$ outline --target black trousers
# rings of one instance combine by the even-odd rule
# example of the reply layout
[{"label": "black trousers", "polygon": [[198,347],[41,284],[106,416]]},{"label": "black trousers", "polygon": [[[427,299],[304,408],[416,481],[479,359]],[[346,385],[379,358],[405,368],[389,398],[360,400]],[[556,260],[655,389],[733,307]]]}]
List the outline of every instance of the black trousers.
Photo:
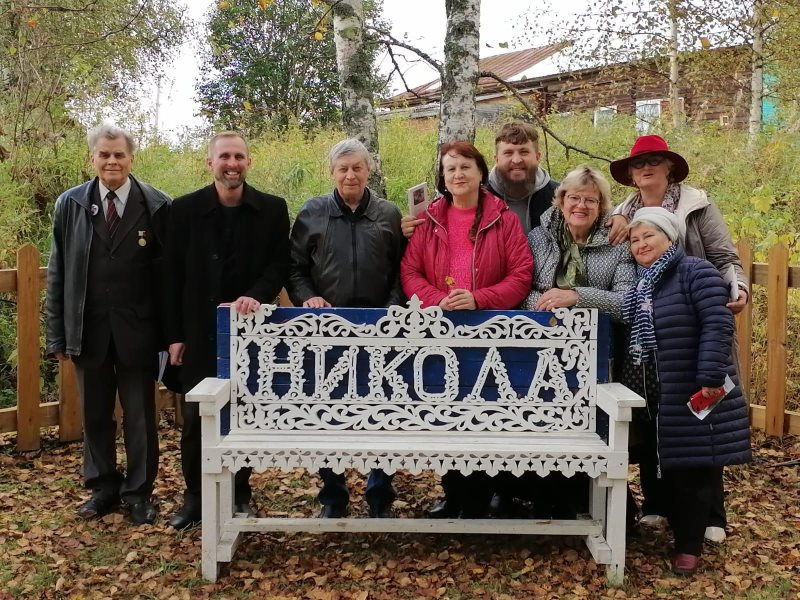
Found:
[{"label": "black trousers", "polygon": [[[347,486],[345,473],[335,473],[331,468],[322,468],[319,472],[323,485],[318,495],[319,504],[344,507],[349,503],[349,491]],[[391,505],[396,496],[392,483],[394,475],[388,475],[382,470],[373,468],[370,472],[365,490],[365,498],[368,504],[380,507],[387,507]]]},{"label": "black trousers", "polygon": [[492,478],[484,472],[478,471],[465,475],[458,471],[449,471],[442,476],[441,482],[447,503],[457,508],[466,518],[476,518],[483,517],[488,511],[494,489]]},{"label": "black trousers", "polygon": [[[184,494],[184,500],[186,504],[195,507],[201,507],[201,449],[202,445],[201,434],[201,422],[198,403],[187,402],[181,397],[181,406],[183,417],[183,423],[181,435],[181,465],[186,487]],[[234,477],[234,500],[236,504],[250,503],[252,493],[249,480],[252,469],[247,468],[238,470]]]},{"label": "black trousers", "polygon": [[702,552],[704,534],[716,495],[716,490],[721,489],[723,467],[710,467],[708,468],[662,470],[663,489],[666,495],[668,505],[667,516],[675,538],[675,552],[700,556]]},{"label": "black trousers", "polygon": [[570,477],[555,472],[542,477],[534,472],[529,472],[517,477],[509,472],[501,472],[494,479],[494,488],[497,493],[504,496],[517,498],[533,502],[534,516],[541,519],[573,519],[577,514],[589,512],[589,499],[590,477],[584,473],[577,473]]},{"label": "black trousers", "polygon": [[[92,489],[93,497],[106,501],[112,500],[119,496],[125,503],[132,504],[150,499],[158,469],[159,452],[155,408],[155,384],[152,368],[131,368],[121,363],[112,340],[105,357],[99,365],[90,367],[81,364],[80,357],[75,358],[76,380],[81,402],[82,420],[84,431],[84,460],[83,471],[86,487]],[[122,405],[122,425],[126,456],[125,476],[116,467],[116,423],[114,415],[117,391]]]},{"label": "black trousers", "polygon": [[[669,507],[667,502],[668,492],[664,487],[664,479],[657,478],[658,463],[655,426],[655,420],[643,426],[640,431],[645,433],[636,449],[631,449],[632,462],[638,462],[640,467],[640,482],[643,498],[642,515],[653,515],[668,516]],[[711,493],[711,502],[706,522],[706,526],[726,527],[727,523],[724,499],[724,483],[721,470],[719,477],[714,477]]]}]

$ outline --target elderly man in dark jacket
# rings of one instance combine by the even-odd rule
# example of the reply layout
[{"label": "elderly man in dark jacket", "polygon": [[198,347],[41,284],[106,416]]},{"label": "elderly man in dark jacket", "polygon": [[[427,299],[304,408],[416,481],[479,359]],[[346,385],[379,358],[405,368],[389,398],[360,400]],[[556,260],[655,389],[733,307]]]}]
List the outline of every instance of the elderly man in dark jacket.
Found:
[{"label": "elderly man in dark jacket", "polygon": [[[47,353],[61,360],[71,358],[75,364],[84,431],[84,475],[86,488],[92,488],[92,497],[78,508],[77,515],[87,519],[100,517],[112,511],[121,500],[128,506],[134,523],[153,523],[157,514],[150,500],[158,467],[158,446],[154,399],[160,341],[158,301],[159,272],[171,199],[164,193],[134,178],[131,173],[135,144],[129,133],[108,124],[91,131],[88,138],[95,178],[61,194],[55,204],[47,284]],[[114,410],[117,392],[122,406],[127,466],[125,476],[117,470]]]},{"label": "elderly man in dark jacket", "polygon": [[[164,297],[166,331],[172,365],[180,365],[182,391],[188,391],[203,379],[216,375],[216,308],[221,303],[231,302],[241,314],[255,311],[263,303],[273,302],[283,287],[289,264],[289,220],[286,202],[283,198],[260,192],[245,182],[251,161],[248,145],[240,133],[222,132],[210,139],[207,163],[214,177],[214,183],[177,199],[173,206],[166,249]],[[181,441],[181,460],[186,487],[183,506],[169,521],[176,530],[185,528],[201,520],[201,440],[199,404],[183,403],[183,425]],[[251,492],[249,481],[250,469],[241,469],[235,476],[235,512],[254,515],[250,506]]]},{"label": "elderly man in dark jacket", "polygon": [[[405,244],[400,228],[400,213],[395,205],[374,195],[366,186],[370,171],[371,159],[364,145],[356,139],[347,139],[335,145],[328,155],[330,172],[335,184],[334,192],[307,200],[298,215],[291,232],[291,267],[287,289],[293,304],[313,308],[331,307],[384,307],[405,301],[399,279],[400,262]],[[330,469],[322,469],[323,486],[318,498],[323,506],[320,516],[326,518],[339,518],[346,514],[349,497],[344,474],[336,474]],[[387,517],[395,495],[391,485],[391,478],[379,470],[373,470],[367,483],[366,495],[370,516]]]}]

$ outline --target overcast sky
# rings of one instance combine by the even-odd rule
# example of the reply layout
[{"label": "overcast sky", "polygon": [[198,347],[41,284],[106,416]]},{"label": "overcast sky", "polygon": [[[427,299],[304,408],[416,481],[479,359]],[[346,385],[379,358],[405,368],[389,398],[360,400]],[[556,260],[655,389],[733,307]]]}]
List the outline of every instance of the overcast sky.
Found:
[{"label": "overcast sky", "polygon": [[[483,0],[481,14],[481,57],[505,52],[498,44],[509,43],[509,50],[541,45],[545,42],[536,43],[537,33],[568,18],[586,4],[581,0]],[[159,130],[173,139],[176,131],[200,124],[195,115],[200,108],[194,100],[194,84],[198,74],[197,47],[205,41],[199,34],[197,38],[186,43],[173,63],[165,66],[160,101]],[[392,25],[392,32],[395,37],[402,39],[440,59],[446,27],[444,0],[383,0],[383,15]],[[408,63],[403,66],[407,82],[413,87],[437,77],[426,65]],[[213,2],[208,0],[175,0],[188,8],[188,15],[201,22]],[[387,74],[391,69],[391,62],[383,56],[379,67]],[[152,107],[155,102],[155,91],[148,100]],[[402,84],[397,80],[394,87],[398,90]]]}]

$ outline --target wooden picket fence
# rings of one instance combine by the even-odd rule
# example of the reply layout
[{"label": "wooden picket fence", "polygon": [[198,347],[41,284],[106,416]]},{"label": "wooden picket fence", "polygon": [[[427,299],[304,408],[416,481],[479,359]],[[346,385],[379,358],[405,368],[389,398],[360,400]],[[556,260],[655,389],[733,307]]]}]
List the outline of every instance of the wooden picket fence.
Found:
[{"label": "wooden picket fence", "polygon": [[[17,371],[17,406],[0,410],[0,433],[17,432],[17,447],[21,452],[40,449],[40,433],[42,427],[57,426],[60,441],[75,441],[82,437],[79,402],[72,363],[67,361],[60,362],[58,379],[59,399],[55,402],[41,403],[40,370],[42,360],[40,307],[46,280],[46,269],[40,266],[40,254],[33,245],[24,245],[17,251],[17,269],[0,269],[0,293],[16,293],[18,366]],[[800,266],[789,266],[789,253],[785,243],[771,248],[768,264],[752,262],[752,250],[748,244],[739,242],[739,253],[746,271],[750,272],[752,284],[767,287],[768,316],[767,339],[767,388],[765,404],[751,404],[751,418],[753,426],[773,436],[788,434],[800,435],[800,412],[785,410],[787,377],[786,344],[789,288],[800,288]],[[752,346],[753,332],[752,303],[737,318],[740,365],[745,392],[751,400]]]}]

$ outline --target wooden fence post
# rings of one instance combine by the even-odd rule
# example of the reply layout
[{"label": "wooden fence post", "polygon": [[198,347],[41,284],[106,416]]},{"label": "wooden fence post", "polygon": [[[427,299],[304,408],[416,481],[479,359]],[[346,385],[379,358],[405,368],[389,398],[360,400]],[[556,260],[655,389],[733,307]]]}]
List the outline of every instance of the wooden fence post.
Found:
[{"label": "wooden fence post", "polygon": [[82,436],[82,426],[80,410],[80,404],[75,376],[74,363],[70,360],[59,361],[58,381],[59,385],[59,441],[66,442],[80,440]]},{"label": "wooden fence post", "polygon": [[784,432],[786,377],[786,334],[788,307],[788,272],[789,252],[786,243],[780,243],[770,249],[769,256],[767,291],[768,296],[767,331],[768,338],[767,357],[767,391],[765,428],[767,435],[782,436]]},{"label": "wooden fence post", "polygon": [[36,247],[30,244],[25,244],[17,250],[17,350],[18,354],[17,375],[17,446],[19,451],[28,451],[40,449],[40,316],[39,253]]},{"label": "wooden fence post", "polygon": [[753,255],[751,245],[744,240],[740,240],[737,245],[739,255],[744,271],[750,283],[750,288],[748,302],[742,312],[737,316],[736,321],[740,383],[749,404],[752,400],[750,394],[751,390],[752,370],[752,318],[753,296],[753,282],[754,278],[753,267]]}]

